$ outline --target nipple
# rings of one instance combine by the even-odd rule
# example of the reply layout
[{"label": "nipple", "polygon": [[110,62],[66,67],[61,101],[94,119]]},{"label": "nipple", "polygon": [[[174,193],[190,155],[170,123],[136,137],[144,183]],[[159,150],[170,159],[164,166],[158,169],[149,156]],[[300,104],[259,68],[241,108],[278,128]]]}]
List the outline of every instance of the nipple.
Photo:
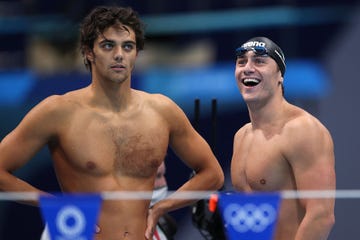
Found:
[{"label": "nipple", "polygon": [[265,179],[261,179],[260,182],[260,184],[265,185],[266,184],[266,180]]},{"label": "nipple", "polygon": [[96,164],[94,162],[90,161],[89,160],[86,164],[87,169],[92,170],[94,170],[96,168]]}]

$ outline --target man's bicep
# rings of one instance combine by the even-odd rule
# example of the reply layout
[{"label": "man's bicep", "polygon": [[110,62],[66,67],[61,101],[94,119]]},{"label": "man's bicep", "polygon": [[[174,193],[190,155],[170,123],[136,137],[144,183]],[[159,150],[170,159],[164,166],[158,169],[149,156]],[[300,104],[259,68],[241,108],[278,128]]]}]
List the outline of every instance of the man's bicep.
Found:
[{"label": "man's bicep", "polygon": [[18,141],[17,140],[14,132],[11,132],[10,134],[5,137],[2,141],[0,145],[0,168],[8,171],[12,171],[15,170],[23,165],[24,165],[24,161],[26,153],[26,147],[22,146],[20,142]]},{"label": "man's bicep", "polygon": [[41,147],[40,140],[35,138],[36,136],[31,137],[30,134],[24,134],[22,129],[17,128],[7,135],[3,140],[0,145],[0,166],[10,171],[14,170],[24,165]]},{"label": "man's bicep", "polygon": [[22,166],[42,148],[49,140],[54,134],[54,129],[53,125],[58,121],[52,117],[52,114],[41,110],[39,106],[38,108],[31,110],[24,118],[17,127],[4,138],[1,143],[0,148],[0,162],[1,166],[9,170],[13,170]]},{"label": "man's bicep", "polygon": [[[297,157],[292,158],[292,167],[296,184],[296,191],[318,191],[319,195],[324,190],[336,190],[336,183],[333,154],[328,149],[327,151],[325,146],[317,146],[313,149],[299,148]],[[327,198],[303,198],[299,199],[299,203],[306,209],[306,214],[309,215],[318,214],[322,215],[322,212],[332,212],[334,205],[334,199],[326,197]]]},{"label": "man's bicep", "polygon": [[335,189],[335,178],[334,153],[331,138],[321,133],[314,136],[298,141],[298,144],[292,147],[292,152],[289,156],[289,161],[293,169],[295,179],[298,190],[316,190]]},{"label": "man's bicep", "polygon": [[174,151],[179,158],[190,168],[195,170],[200,169],[207,165],[207,163],[213,156],[211,149],[207,142],[193,129],[188,130],[183,132],[178,135],[173,137],[171,141],[171,146]]}]

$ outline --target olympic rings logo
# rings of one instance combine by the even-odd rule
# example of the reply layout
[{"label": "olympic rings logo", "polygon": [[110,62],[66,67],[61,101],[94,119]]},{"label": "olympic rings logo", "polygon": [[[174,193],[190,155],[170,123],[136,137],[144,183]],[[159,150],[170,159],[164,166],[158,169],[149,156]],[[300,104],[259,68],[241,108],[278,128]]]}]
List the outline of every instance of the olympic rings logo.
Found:
[{"label": "olympic rings logo", "polygon": [[84,238],[79,236],[84,232],[84,231],[86,224],[86,220],[84,215],[80,209],[75,206],[64,206],[58,213],[56,219],[56,225],[59,231],[62,235],[65,238],[60,238],[63,239],[82,239]]},{"label": "olympic rings logo", "polygon": [[236,232],[243,233],[250,231],[257,233],[263,232],[266,228],[274,222],[276,218],[276,209],[272,205],[265,203],[258,205],[253,204],[249,203],[242,205],[237,204],[233,203],[228,205],[224,210],[224,216],[225,224],[233,227]]}]

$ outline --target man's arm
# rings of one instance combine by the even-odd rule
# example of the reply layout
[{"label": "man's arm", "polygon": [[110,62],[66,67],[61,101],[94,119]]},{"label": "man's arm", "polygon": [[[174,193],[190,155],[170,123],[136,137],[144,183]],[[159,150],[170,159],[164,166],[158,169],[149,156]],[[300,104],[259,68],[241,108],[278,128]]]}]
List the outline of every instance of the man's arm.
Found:
[{"label": "man's arm", "polygon": [[[332,138],[326,128],[316,120],[309,118],[301,119],[300,125],[295,129],[291,130],[291,134],[287,137],[290,151],[286,153],[286,157],[289,161],[292,167],[295,177],[297,190],[336,190],[335,164],[333,144]],[[299,199],[300,203],[305,209],[305,215],[300,225],[296,235],[295,240],[323,240],[327,239],[335,221],[334,212],[334,198],[307,198],[305,199]]]},{"label": "man's arm", "polygon": [[[24,166],[49,140],[56,130],[53,127],[55,119],[53,112],[54,99],[47,99],[32,109],[24,118],[17,127],[2,140],[0,146],[0,190],[3,191],[26,192],[37,192],[42,193],[40,190],[13,175],[12,172]],[[37,205],[36,201],[30,201],[26,204]]]},{"label": "man's arm", "polygon": [[[162,101],[165,106],[162,111],[170,129],[170,145],[175,153],[185,164],[196,172],[195,176],[183,184],[177,191],[197,191],[218,190],[223,185],[224,179],[224,175],[221,167],[208,144],[194,129],[184,113],[177,105],[167,98],[162,96]],[[165,199],[154,205],[150,213],[156,215],[155,219],[157,220],[159,216],[165,213],[194,203],[197,200],[183,200]],[[150,236],[149,231],[146,231],[146,237]]]}]

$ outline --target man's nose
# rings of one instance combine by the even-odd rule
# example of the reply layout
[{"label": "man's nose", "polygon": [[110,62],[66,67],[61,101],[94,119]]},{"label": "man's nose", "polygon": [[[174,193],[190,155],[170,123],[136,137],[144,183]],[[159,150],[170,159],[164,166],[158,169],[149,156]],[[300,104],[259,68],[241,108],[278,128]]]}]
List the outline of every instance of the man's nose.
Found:
[{"label": "man's nose", "polygon": [[246,73],[250,73],[254,72],[254,65],[253,61],[249,60],[248,60],[245,65],[244,68],[244,72]]},{"label": "man's nose", "polygon": [[116,47],[114,50],[114,58],[117,62],[118,61],[122,60],[123,56],[123,51],[121,47]]}]

